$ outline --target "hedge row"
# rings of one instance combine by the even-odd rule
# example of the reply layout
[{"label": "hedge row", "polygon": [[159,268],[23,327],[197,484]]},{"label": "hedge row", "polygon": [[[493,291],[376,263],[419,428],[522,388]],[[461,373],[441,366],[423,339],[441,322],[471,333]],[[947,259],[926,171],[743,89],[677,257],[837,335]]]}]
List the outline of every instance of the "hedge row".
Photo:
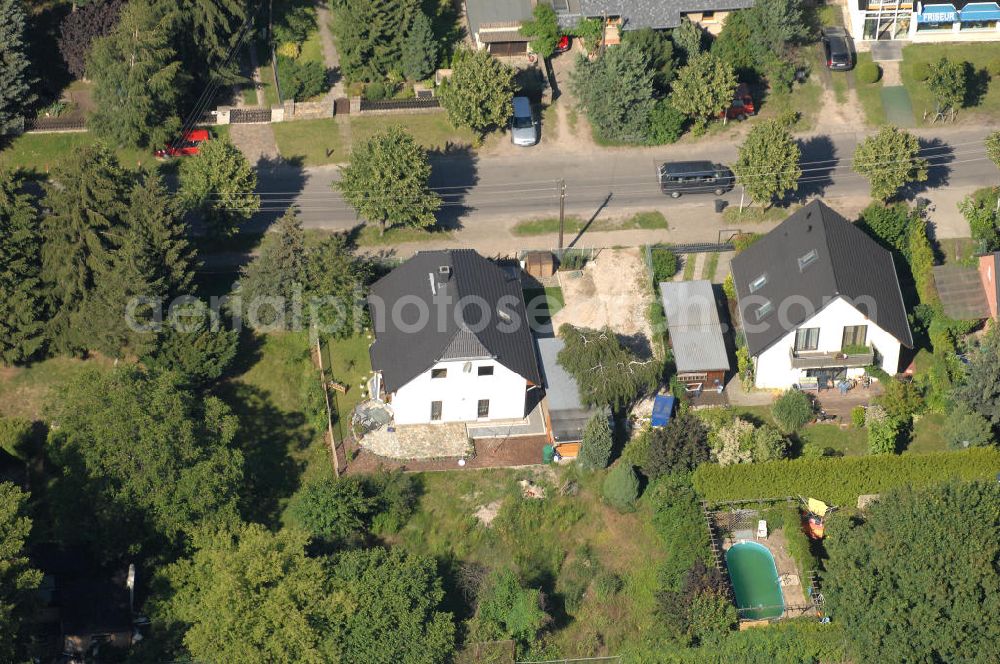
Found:
[{"label": "hedge row", "polygon": [[1000,451],[991,447],[952,452],[877,456],[819,458],[735,465],[724,467],[713,464],[702,464],[693,475],[694,488],[703,500],[712,502],[793,496],[811,496],[839,506],[855,506],[858,495],[879,493],[901,485],[927,486],[953,479],[967,480],[995,478],[1000,470]]}]

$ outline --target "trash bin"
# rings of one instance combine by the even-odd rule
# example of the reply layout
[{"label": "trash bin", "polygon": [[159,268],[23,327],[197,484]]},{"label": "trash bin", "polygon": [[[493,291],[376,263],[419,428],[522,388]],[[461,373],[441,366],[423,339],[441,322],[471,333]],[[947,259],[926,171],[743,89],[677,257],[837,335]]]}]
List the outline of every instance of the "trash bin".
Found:
[{"label": "trash bin", "polygon": [[714,208],[716,213],[722,213],[727,206],[728,202],[722,199],[714,199]]},{"label": "trash bin", "polygon": [[555,450],[554,446],[550,444],[546,444],[543,448],[542,460],[544,464],[548,464],[552,463],[555,455]]}]

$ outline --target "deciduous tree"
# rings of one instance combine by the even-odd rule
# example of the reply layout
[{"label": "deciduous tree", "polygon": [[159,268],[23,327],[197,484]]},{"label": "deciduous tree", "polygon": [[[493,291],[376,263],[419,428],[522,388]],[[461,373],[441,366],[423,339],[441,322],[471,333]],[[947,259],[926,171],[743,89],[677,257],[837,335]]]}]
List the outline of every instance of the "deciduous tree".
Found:
[{"label": "deciduous tree", "polygon": [[854,171],[869,179],[872,198],[884,201],[896,195],[900,189],[913,182],[922,182],[927,179],[928,161],[920,156],[920,148],[918,139],[910,133],[893,126],[884,126],[876,134],[865,139],[857,148],[854,155]]},{"label": "deciduous tree", "polygon": [[243,154],[228,139],[212,139],[201,144],[199,154],[184,159],[179,168],[180,186],[179,195],[188,208],[199,212],[210,233],[217,237],[232,236],[238,232],[239,224],[251,218],[260,208],[260,197],[254,192],[257,185],[257,176],[252,166]]},{"label": "deciduous tree", "polygon": [[357,537],[366,531],[366,526],[375,506],[373,500],[364,493],[362,483],[353,477],[327,478],[306,484],[290,499],[286,512],[287,520],[314,538],[333,545],[350,543]]},{"label": "deciduous tree", "polygon": [[1,482],[0,487],[0,630],[6,637],[0,641],[0,659],[11,662],[29,660],[25,647],[27,640],[21,632],[22,626],[29,617],[32,606],[31,600],[42,579],[41,572],[32,568],[25,550],[25,544],[33,524],[26,514],[25,506],[28,496],[10,482]]},{"label": "deciduous tree", "polygon": [[987,136],[985,143],[987,155],[999,169],[1000,167],[1000,131],[995,131]]},{"label": "deciduous tree", "polygon": [[515,573],[510,570],[498,570],[491,573],[485,582],[477,601],[477,610],[473,622],[472,631],[482,640],[512,639],[523,647],[532,643],[549,619],[542,607],[541,592],[537,589],[524,587]]},{"label": "deciduous tree", "polygon": [[604,139],[619,142],[644,143],[648,141],[650,116],[655,106],[653,82],[656,74],[649,68],[651,55],[641,50],[641,44],[627,42],[619,47],[606,51],[593,62],[583,58],[578,61],[576,70],[572,75],[571,84],[582,108],[586,110],[590,122]]},{"label": "deciduous tree", "polygon": [[[203,527],[213,529],[236,519],[236,495],[242,476],[242,455],[230,446],[239,423],[229,410],[217,397],[198,397],[178,387],[172,374],[149,375],[132,366],[111,371],[92,369],[73,377],[52,394],[47,411],[54,430],[49,442],[51,458],[60,472],[53,494],[52,519],[69,538],[90,546],[95,554],[108,561],[132,554],[178,544],[183,537]],[[88,528],[74,527],[86,521]]]},{"label": "deciduous tree", "polygon": [[494,58],[487,52],[482,50],[472,51],[457,51],[452,75],[442,87],[440,94],[441,103],[448,113],[449,119],[455,126],[467,126],[481,136],[494,129],[505,127],[512,113],[512,103],[514,88],[512,69]]},{"label": "deciduous tree", "polygon": [[926,84],[934,97],[939,113],[950,110],[956,111],[963,105],[963,101],[967,91],[966,66],[964,62],[952,62],[943,56],[936,64],[932,66]]},{"label": "deciduous tree", "polygon": [[755,124],[740,147],[737,161],[733,165],[733,169],[738,179],[752,200],[769,206],[797,189],[798,181],[802,174],[799,162],[801,155],[800,148],[785,125],[778,119]]},{"label": "deciduous tree", "polygon": [[522,22],[520,29],[521,34],[532,38],[529,48],[543,58],[548,58],[554,53],[561,35],[555,11],[549,4],[540,3],[535,6],[532,19]]},{"label": "deciduous tree", "polygon": [[21,127],[26,107],[34,100],[35,96],[31,91],[30,64],[27,58],[25,41],[26,17],[22,0],[0,0],[0,136]]},{"label": "deciduous tree", "polygon": [[656,358],[640,360],[634,353],[623,346],[610,328],[599,330],[575,327],[565,323],[559,330],[559,336],[566,344],[557,357],[557,362],[575,378],[579,389],[581,401],[589,405],[601,406],[609,405],[614,409],[623,408],[644,392],[653,389],[658,384],[662,365]]},{"label": "deciduous tree", "polygon": [[123,0],[101,0],[80,6],[65,16],[60,25],[60,35],[58,39],[58,47],[70,73],[77,78],[84,78],[86,74],[85,67],[87,58],[94,40],[110,35],[117,25],[120,12],[123,4]]},{"label": "deciduous tree", "polygon": [[670,99],[672,105],[692,119],[698,126],[704,126],[708,120],[716,117],[731,104],[737,81],[735,72],[732,66],[710,53],[702,53],[690,59],[687,65],[680,70],[673,84]]},{"label": "deciduous tree", "polygon": [[[1000,574],[996,565],[986,562],[1000,559],[1000,521],[997,517],[1000,486],[992,482],[955,483],[922,489],[904,488],[885,493],[859,519],[839,518],[828,523],[825,544],[829,556],[824,577],[824,593],[831,618],[843,627],[854,659],[868,661],[927,661],[948,662],[980,657],[993,660],[1000,637],[998,622],[983,617],[1000,614]],[[886,607],[905,607],[905,610],[886,610]]]},{"label": "deciduous tree", "polygon": [[393,125],[352,149],[350,164],[341,170],[341,179],[333,185],[364,220],[378,225],[383,235],[387,228],[405,226],[421,228],[433,226],[436,222],[435,214],[441,205],[441,198],[428,187],[431,170],[425,150],[401,126]]},{"label": "deciduous tree", "polygon": [[23,191],[21,180],[8,173],[0,173],[0,362],[10,364],[27,360],[35,356],[43,349],[45,341],[45,294],[41,276],[41,252],[40,215],[31,196]]},{"label": "deciduous tree", "polygon": [[184,76],[180,62],[170,44],[171,15],[158,6],[139,1],[130,3],[123,8],[118,25],[110,35],[94,40],[86,67],[94,82],[94,99],[96,108],[89,121],[94,132],[115,145],[144,147],[162,145],[177,133],[180,127],[178,112]]},{"label": "deciduous tree", "polygon": [[702,52],[703,48],[704,32],[701,27],[693,22],[687,16],[682,16],[680,25],[671,32],[671,39],[680,51],[685,60],[689,61]]},{"label": "deciduous tree", "polygon": [[302,531],[286,529],[273,534],[259,524],[246,524],[227,532],[200,534],[194,539],[194,555],[170,566],[157,576],[170,590],[155,600],[154,615],[164,624],[182,630],[184,646],[197,660],[299,662],[317,664],[339,660],[342,652],[338,639],[347,614],[353,610],[351,599],[333,590],[330,570],[324,560],[306,555],[308,535]]}]

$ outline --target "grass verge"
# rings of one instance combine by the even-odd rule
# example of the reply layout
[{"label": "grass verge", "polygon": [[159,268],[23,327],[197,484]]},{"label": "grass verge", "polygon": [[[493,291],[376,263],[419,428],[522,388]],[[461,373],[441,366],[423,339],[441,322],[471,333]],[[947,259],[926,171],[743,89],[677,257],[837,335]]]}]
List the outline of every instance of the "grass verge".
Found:
[{"label": "grass verge", "polygon": [[[995,77],[991,78],[987,68],[1000,60],[1000,42],[977,42],[961,44],[916,44],[903,47],[903,60],[900,67],[902,81],[910,96],[918,126],[930,126],[936,106],[933,97],[926,82],[917,80],[913,72],[919,62],[935,65],[942,57],[954,62],[969,62],[970,68],[964,108],[958,111],[957,124],[977,124],[987,119],[1000,118],[1000,85]],[[921,117],[926,111],[929,115],[925,121]]]},{"label": "grass verge", "polygon": [[[855,87],[859,102],[864,112],[866,121],[869,126],[879,126],[885,123],[886,119],[881,97],[882,82],[881,78],[874,83],[868,84],[857,81],[854,71],[848,73],[856,83]],[[857,53],[857,65],[855,70],[864,63],[872,61],[871,54],[867,52]]]},{"label": "grass verge", "polygon": [[701,279],[710,281],[714,280],[715,274],[718,266],[719,256],[718,252],[712,252],[707,257],[702,269]]},{"label": "grass verge", "polygon": [[453,234],[448,231],[434,229],[412,228],[407,227],[399,228],[389,228],[384,234],[380,234],[379,229],[376,225],[364,225],[357,236],[356,241],[358,246],[377,246],[394,245],[409,242],[444,241],[453,239]]},{"label": "grass verge", "polygon": [[741,212],[738,206],[727,206],[723,212],[723,217],[726,222],[731,223],[778,223],[782,221],[792,214],[798,206],[793,205],[786,208],[772,206],[766,209],[758,206],[745,206]]},{"label": "grass verge", "polygon": [[[667,229],[668,223],[664,216],[659,211],[645,211],[624,219],[597,219],[590,223],[575,215],[568,215],[565,219],[565,233],[578,233],[584,230],[591,232],[602,232],[622,230],[633,230],[640,229],[644,230]],[[511,229],[511,233],[516,236],[532,236],[559,233],[559,220],[556,216],[523,221],[519,222]]]}]

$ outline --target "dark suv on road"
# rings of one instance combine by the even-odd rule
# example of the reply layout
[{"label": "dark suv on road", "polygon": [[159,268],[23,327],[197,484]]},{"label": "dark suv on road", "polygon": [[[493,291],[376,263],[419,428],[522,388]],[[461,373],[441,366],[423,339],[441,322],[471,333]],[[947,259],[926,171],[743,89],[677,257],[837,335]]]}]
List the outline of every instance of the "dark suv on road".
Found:
[{"label": "dark suv on road", "polygon": [[837,27],[827,27],[823,29],[822,42],[826,59],[826,66],[831,70],[849,70],[853,68],[853,50],[851,46],[851,38],[843,28]]},{"label": "dark suv on road", "polygon": [[665,162],[658,169],[658,178],[661,190],[664,194],[668,194],[674,198],[679,198],[683,194],[713,194],[719,197],[732,189],[735,183],[735,177],[732,171],[726,166],[706,161],[690,161],[686,162]]}]

